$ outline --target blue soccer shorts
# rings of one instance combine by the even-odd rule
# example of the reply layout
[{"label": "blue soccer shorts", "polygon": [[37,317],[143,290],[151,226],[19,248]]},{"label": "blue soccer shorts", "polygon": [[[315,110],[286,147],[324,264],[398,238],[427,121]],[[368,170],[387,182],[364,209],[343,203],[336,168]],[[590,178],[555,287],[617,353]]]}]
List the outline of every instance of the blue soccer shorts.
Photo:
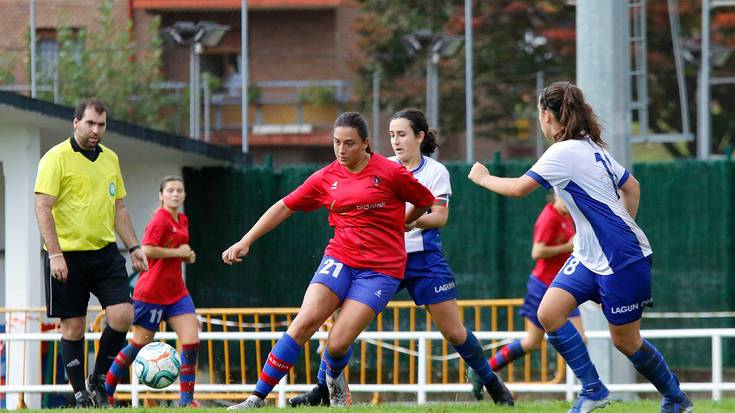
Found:
[{"label": "blue soccer shorts", "polygon": [[341,303],[349,299],[365,304],[372,308],[375,313],[379,314],[398,291],[400,280],[385,274],[368,269],[360,269],[351,267],[330,256],[324,256],[310,283],[319,283],[324,285],[337,295]]},{"label": "blue soccer shorts", "polygon": [[158,331],[161,320],[166,320],[172,317],[184,314],[195,314],[196,310],[193,302],[191,296],[187,294],[183,297],[174,303],[166,305],[149,303],[133,299],[134,313],[133,325],[139,326],[151,331]]},{"label": "blue soccer shorts", "polygon": [[[524,298],[524,302],[522,306],[519,310],[519,314],[527,319],[539,328],[545,330],[536,316],[542,299],[548,288],[542,281],[538,279],[535,275],[531,274],[527,284],[527,293]],[[581,316],[579,309],[575,308],[568,316],[569,318]]]},{"label": "blue soccer shorts", "polygon": [[641,319],[644,307],[653,307],[651,288],[651,277],[652,255],[633,262],[612,274],[608,275],[599,275],[589,270],[572,255],[564,265],[550,286],[563,289],[574,296],[578,305],[590,300],[601,304],[604,315],[610,324],[617,325],[622,325]]},{"label": "blue soccer shorts", "polygon": [[408,256],[404,279],[401,283],[400,289],[405,288],[417,306],[435,304],[456,299],[456,285],[454,276],[446,260],[441,251],[436,250],[432,251],[424,251],[409,253]]}]

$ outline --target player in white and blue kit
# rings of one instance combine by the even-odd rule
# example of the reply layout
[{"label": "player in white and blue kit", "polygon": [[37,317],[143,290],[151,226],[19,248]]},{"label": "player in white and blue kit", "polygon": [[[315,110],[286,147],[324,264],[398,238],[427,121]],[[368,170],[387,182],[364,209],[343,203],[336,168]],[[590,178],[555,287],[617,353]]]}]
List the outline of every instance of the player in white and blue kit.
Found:
[{"label": "player in white and blue kit", "polygon": [[[475,335],[463,325],[456,299],[456,286],[454,276],[441,250],[440,229],[447,223],[449,199],[452,193],[449,173],[445,166],[429,157],[437,149],[436,131],[429,128],[425,115],[420,110],[405,109],[393,114],[389,129],[391,144],[396,156],[389,158],[407,168],[419,182],[432,192],[435,198],[435,203],[428,212],[406,227],[405,244],[408,257],[404,277],[399,288],[406,288],[416,305],[425,305],[443,336],[454,348],[466,362],[482,379],[485,388],[495,403],[501,405],[513,405],[514,401],[510,392],[492,370]],[[329,405],[325,382],[325,364],[323,360],[317,378],[319,384],[310,391],[290,399],[289,404],[293,407],[304,405]],[[412,204],[407,203],[407,214],[411,214]]]},{"label": "player in white and blue kit", "polygon": [[574,219],[576,230],[573,253],[562,268],[542,300],[537,315],[554,347],[564,358],[582,383],[582,392],[569,413],[588,412],[609,403],[608,390],[600,380],[581,337],[565,316],[588,299],[602,304],[614,345],[631,360],[637,370],[653,384],[663,396],[660,413],[684,413],[693,411],[693,404],[681,390],[677,379],[655,347],[640,336],[640,321],[644,307],[652,305],[651,286],[652,251],[646,236],[634,221],[641,193],[638,181],[610,156],[601,137],[601,129],[591,108],[585,101],[580,89],[569,82],[556,82],[545,88],[538,101],[540,124],[545,136],[555,142],[526,174],[518,178],[493,177],[481,163],[474,164],[468,178],[478,185],[502,195],[523,197],[540,185],[555,192],[564,202]]}]

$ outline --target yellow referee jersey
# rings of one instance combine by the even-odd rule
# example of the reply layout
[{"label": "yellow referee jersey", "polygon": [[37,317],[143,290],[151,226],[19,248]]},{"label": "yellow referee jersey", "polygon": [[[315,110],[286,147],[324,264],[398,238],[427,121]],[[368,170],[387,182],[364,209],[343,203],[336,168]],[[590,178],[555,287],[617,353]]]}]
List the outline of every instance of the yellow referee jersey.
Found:
[{"label": "yellow referee jersey", "polygon": [[81,152],[75,151],[69,138],[49,150],[40,160],[35,185],[35,192],[56,196],[56,201],[52,210],[57,234],[62,251],[74,251],[97,250],[116,240],[115,231],[115,200],[125,197],[126,193],[120,169],[117,155],[107,147],[100,145],[100,153],[94,162],[85,157]]}]

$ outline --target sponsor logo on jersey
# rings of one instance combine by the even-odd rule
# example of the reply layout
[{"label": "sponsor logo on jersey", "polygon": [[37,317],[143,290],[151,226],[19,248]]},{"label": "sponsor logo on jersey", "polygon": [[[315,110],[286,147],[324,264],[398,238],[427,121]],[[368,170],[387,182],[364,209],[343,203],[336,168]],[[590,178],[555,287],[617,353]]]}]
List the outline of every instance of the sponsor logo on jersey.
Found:
[{"label": "sponsor logo on jersey", "polygon": [[111,196],[115,196],[116,191],[116,187],[115,183],[110,183],[108,189],[109,195]]},{"label": "sponsor logo on jersey", "polygon": [[384,208],[386,204],[384,201],[373,203],[352,205],[348,206],[341,207],[339,206],[335,206],[336,200],[333,200],[329,208],[336,213],[343,214],[353,210],[364,211],[372,209]]},{"label": "sponsor logo on jersey", "polygon": [[374,186],[380,186],[382,183],[382,179],[378,176],[372,176],[372,182]]},{"label": "sponsor logo on jersey", "polygon": [[439,293],[447,291],[455,288],[455,282],[451,281],[453,282],[446,283],[440,286],[435,286],[434,289],[435,293]]},{"label": "sponsor logo on jersey", "polygon": [[331,190],[337,190],[338,185],[338,181],[335,181],[331,186]]},{"label": "sponsor logo on jersey", "polygon": [[383,208],[385,207],[385,203],[386,202],[382,201],[380,202],[369,204],[359,204],[354,207],[358,210],[366,210],[379,208]]}]

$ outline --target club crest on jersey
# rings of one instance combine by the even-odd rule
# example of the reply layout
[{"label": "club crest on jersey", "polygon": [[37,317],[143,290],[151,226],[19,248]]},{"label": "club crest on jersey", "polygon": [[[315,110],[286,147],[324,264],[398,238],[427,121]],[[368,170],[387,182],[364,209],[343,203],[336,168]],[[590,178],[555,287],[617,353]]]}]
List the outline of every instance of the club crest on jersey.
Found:
[{"label": "club crest on jersey", "polygon": [[378,176],[372,176],[372,182],[374,186],[380,186],[382,183],[382,179]]},{"label": "club crest on jersey", "polygon": [[338,185],[338,181],[335,181],[331,186],[331,190],[337,190]]}]

